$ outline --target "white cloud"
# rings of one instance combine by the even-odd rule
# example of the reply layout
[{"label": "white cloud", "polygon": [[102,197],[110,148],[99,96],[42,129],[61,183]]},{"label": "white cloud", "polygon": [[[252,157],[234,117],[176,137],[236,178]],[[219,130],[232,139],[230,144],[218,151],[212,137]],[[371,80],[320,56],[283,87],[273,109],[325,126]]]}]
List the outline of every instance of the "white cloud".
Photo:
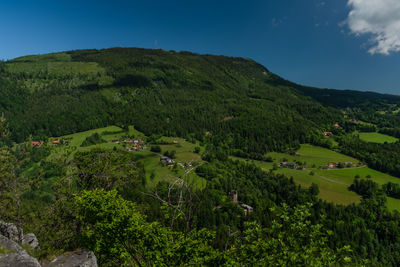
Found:
[{"label": "white cloud", "polygon": [[358,35],[369,34],[371,37],[371,45],[368,51],[371,54],[376,54],[378,53],[388,55],[392,52],[400,52],[400,0],[348,0],[348,5],[351,9],[351,10],[346,21],[352,33]]}]

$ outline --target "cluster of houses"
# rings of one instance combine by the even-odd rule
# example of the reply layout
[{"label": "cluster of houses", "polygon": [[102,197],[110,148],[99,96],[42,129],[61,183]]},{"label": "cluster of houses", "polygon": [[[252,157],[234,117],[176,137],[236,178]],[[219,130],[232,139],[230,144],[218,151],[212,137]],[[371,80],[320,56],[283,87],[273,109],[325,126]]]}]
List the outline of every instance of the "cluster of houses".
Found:
[{"label": "cluster of houses", "polygon": [[146,149],[147,148],[144,144],[143,140],[141,138],[137,139],[133,139],[115,140],[111,141],[116,144],[123,143],[130,145],[127,148],[126,146],[126,150],[130,151],[134,151]]},{"label": "cluster of houses", "polygon": [[[32,146],[35,147],[41,147],[44,143],[44,141],[32,141]],[[57,145],[61,144],[61,141],[60,140],[54,140],[51,142],[53,145]],[[65,141],[62,142],[65,143]]]},{"label": "cluster of houses", "polygon": [[[322,133],[324,136],[330,136],[334,134],[330,131],[326,131]],[[341,126],[337,123],[336,122],[333,126],[334,128],[339,129],[340,127]]]},{"label": "cluster of houses", "polygon": [[339,165],[342,164],[345,166],[351,166],[354,164],[351,162],[345,162],[341,163],[339,162],[337,163],[332,162],[328,163],[326,167],[327,169],[331,169],[337,167],[341,166]]},{"label": "cluster of houses", "polygon": [[174,160],[173,160],[170,158],[166,156],[161,156],[160,161],[160,163],[164,164],[168,166],[173,166],[175,164]]},{"label": "cluster of houses", "polygon": [[184,167],[185,169],[191,167],[192,166],[192,162],[188,161],[190,162],[186,162],[184,165]]},{"label": "cluster of houses", "polygon": [[143,144],[143,140],[140,138],[138,139],[126,139],[122,140],[116,139],[111,142],[116,143],[118,144],[121,143],[136,144]]},{"label": "cluster of houses", "polygon": [[238,193],[235,189],[228,194],[231,196],[232,200],[232,202],[237,204],[238,205],[242,208],[245,215],[246,216],[252,212],[254,208],[248,205],[243,203],[239,203],[238,200]]},{"label": "cluster of houses", "polygon": [[281,162],[280,164],[279,162],[279,167],[282,168],[286,168],[295,169],[299,166],[298,165],[297,163],[289,162]]},{"label": "cluster of houses", "polygon": [[41,147],[43,145],[43,141],[32,141],[32,146],[37,147]]}]

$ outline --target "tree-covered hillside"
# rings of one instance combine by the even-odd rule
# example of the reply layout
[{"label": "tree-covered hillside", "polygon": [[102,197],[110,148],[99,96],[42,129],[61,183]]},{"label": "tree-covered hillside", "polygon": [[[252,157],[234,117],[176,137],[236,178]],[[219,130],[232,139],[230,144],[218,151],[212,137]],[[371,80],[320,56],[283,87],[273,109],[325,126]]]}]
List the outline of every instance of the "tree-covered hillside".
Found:
[{"label": "tree-covered hillside", "polygon": [[191,134],[200,140],[207,134],[227,140],[229,144],[246,152],[262,152],[274,150],[285,150],[309,139],[311,133],[341,120],[341,116],[337,109],[325,107],[289,85],[276,83],[276,77],[264,67],[249,59],[194,54],[186,52],[179,53],[171,51],[138,49],[134,48],[115,48],[103,50],[84,50],[45,55],[23,57],[1,63],[0,72],[0,111],[4,113],[10,124],[13,139],[17,141],[25,140],[31,133],[34,137],[57,136],[113,124],[122,125],[133,124],[145,134],[160,134],[185,137]]},{"label": "tree-covered hillside", "polygon": [[[61,253],[83,249],[92,250],[102,266],[182,266],[191,265],[214,266],[338,266],[343,265],[398,266],[400,259],[400,214],[395,206],[400,195],[396,178],[379,172],[381,179],[360,172],[368,167],[400,177],[400,142],[393,138],[393,143],[376,143],[361,139],[359,132],[380,137],[376,131],[400,137],[399,98],[379,94],[321,89],[301,86],[282,79],[254,61],[247,59],[169,51],[128,48],[114,48],[102,50],[84,50],[17,58],[0,64],[0,219],[15,224],[37,235],[41,249],[32,252],[39,260],[50,260]],[[329,203],[319,198],[321,194],[331,193],[318,184],[322,181],[325,185],[340,184],[341,194],[350,193],[355,201],[338,205],[333,194]],[[305,143],[327,147],[323,149],[307,144],[310,152],[298,148]],[[348,170],[345,181],[339,169]],[[309,183],[300,183],[299,176]]]}]

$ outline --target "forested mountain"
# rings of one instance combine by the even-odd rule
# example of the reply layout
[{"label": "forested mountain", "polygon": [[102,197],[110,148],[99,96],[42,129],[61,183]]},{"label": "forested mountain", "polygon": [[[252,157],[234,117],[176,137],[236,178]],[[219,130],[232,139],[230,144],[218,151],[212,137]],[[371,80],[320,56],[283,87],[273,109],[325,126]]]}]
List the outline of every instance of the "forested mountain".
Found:
[{"label": "forested mountain", "polygon": [[[396,136],[400,131],[400,97],[370,93],[312,88],[296,84],[281,78],[256,62],[248,59],[170,51],[133,48],[114,48],[99,50],[82,50],[35,56],[27,56],[0,63],[0,219],[13,222],[27,230],[36,233],[41,243],[41,250],[33,252],[39,259],[50,259],[54,255],[83,248],[94,252],[103,266],[140,266],[147,265],[170,266],[204,265],[209,266],[272,266],[293,265],[308,266],[371,265],[399,266],[400,261],[400,212],[387,209],[387,196],[398,198],[399,185],[394,182],[400,175],[400,142],[378,144],[360,140],[358,131],[380,131]],[[276,172],[277,166],[265,152],[282,152],[292,156],[304,142],[322,146],[352,156],[372,168],[395,176],[391,182],[381,186],[370,180],[356,180],[348,188],[360,195],[358,202],[347,206],[328,203],[318,198],[320,188],[314,183],[308,189],[290,178]],[[261,169],[256,162],[271,163],[271,169]],[[308,165],[303,161],[298,167],[300,172]],[[116,124],[108,130],[95,129]],[[92,130],[86,134],[77,132]]]},{"label": "forested mountain", "polygon": [[17,141],[22,141],[31,134],[38,137],[47,136],[56,136],[113,124],[123,125],[132,124],[145,133],[184,136],[194,133],[199,140],[207,132],[230,140],[233,145],[246,151],[261,152],[286,149],[307,140],[309,132],[342,120],[338,110],[325,107],[297,90],[290,85],[276,83],[278,78],[264,67],[254,61],[247,59],[195,54],[184,52],[127,48],[116,48],[103,50],[85,50],[54,54],[18,58],[1,64],[1,110],[9,120],[13,138]]}]

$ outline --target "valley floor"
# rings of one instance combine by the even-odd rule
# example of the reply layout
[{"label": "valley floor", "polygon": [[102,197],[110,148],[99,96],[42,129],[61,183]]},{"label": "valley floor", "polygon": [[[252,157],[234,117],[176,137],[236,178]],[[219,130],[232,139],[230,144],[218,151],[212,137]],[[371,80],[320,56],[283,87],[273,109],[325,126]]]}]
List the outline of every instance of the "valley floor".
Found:
[{"label": "valley floor", "polygon": [[[279,163],[286,159],[289,162],[299,162],[306,163],[306,167],[301,169],[282,168],[278,167],[274,172],[285,175],[288,177],[293,177],[294,181],[301,186],[308,187],[314,183],[318,185],[320,191],[318,197],[329,202],[346,205],[360,202],[361,197],[354,192],[347,189],[353,182],[356,176],[365,179],[370,179],[381,185],[390,182],[399,183],[400,179],[384,173],[374,170],[362,164],[356,159],[328,149],[307,144],[303,144],[296,154],[292,155],[274,152],[265,154],[272,158],[274,162],[266,162],[251,160],[246,160],[254,163],[265,171],[273,170],[275,164],[279,166]],[[388,197],[387,205],[390,210],[396,210],[400,211],[400,200]],[[329,163],[337,163],[352,162],[352,167],[325,169]],[[234,156],[233,158],[240,160],[245,160]]]},{"label": "valley floor", "polygon": [[[384,173],[369,168],[361,163],[356,159],[328,149],[307,144],[303,144],[295,154],[290,154],[271,152],[264,156],[272,158],[273,162],[267,162],[231,157],[234,159],[252,162],[266,171],[272,171],[293,178],[295,182],[303,187],[309,187],[314,183],[318,185],[320,198],[329,202],[346,205],[360,202],[361,197],[348,189],[356,177],[372,180],[380,185],[390,182],[399,183],[400,179]],[[167,137],[161,137],[162,142],[160,143],[161,153],[150,152],[150,147],[133,152],[139,161],[143,163],[146,175],[146,186],[154,188],[160,180],[169,181],[183,177],[199,188],[205,188],[206,181],[195,173],[194,169],[203,163],[199,153],[194,153],[195,148],[199,144],[189,142],[183,138]],[[127,138],[127,132],[116,126],[111,126],[103,128],[96,129],[56,138],[68,140],[68,145],[55,146],[49,158],[56,158],[61,153],[70,154],[70,158],[77,151],[86,151],[97,148],[106,149],[127,149],[129,144],[122,142],[116,144],[114,140],[123,140]],[[165,151],[175,151],[175,167],[162,166],[159,159]],[[95,133],[99,133],[106,142],[84,147],[80,146],[85,139]],[[388,197],[387,206],[390,210],[400,210],[400,200]],[[301,163],[302,168],[290,168],[276,167],[283,161]],[[128,135],[137,138],[147,138],[130,125]],[[351,165],[343,168],[327,168],[329,163],[351,163]],[[185,163],[190,163],[191,167],[185,167]]]}]

